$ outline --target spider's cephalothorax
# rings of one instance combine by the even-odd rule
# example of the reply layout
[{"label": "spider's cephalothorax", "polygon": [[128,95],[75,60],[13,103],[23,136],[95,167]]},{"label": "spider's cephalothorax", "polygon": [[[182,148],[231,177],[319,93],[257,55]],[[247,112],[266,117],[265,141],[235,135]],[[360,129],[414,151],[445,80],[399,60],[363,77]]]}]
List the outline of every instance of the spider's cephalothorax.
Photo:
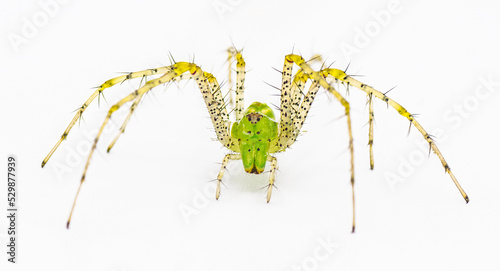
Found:
[{"label": "spider's cephalothorax", "polygon": [[278,136],[278,125],[275,121],[275,117],[271,108],[265,104],[257,102],[253,102],[245,112],[243,117],[240,121],[233,124],[231,132],[231,137],[237,139],[242,161],[246,172],[259,174],[263,172],[268,159],[271,142],[275,142]]},{"label": "spider's cephalothorax", "polygon": [[[372,149],[373,143],[373,125],[374,121],[373,98],[378,98],[393,108],[420,132],[438,158],[465,200],[469,200],[467,195],[458,182],[433,139],[413,116],[401,105],[383,93],[357,80],[338,69],[325,68],[317,71],[312,69],[308,62],[298,55],[292,54],[285,56],[282,77],[280,112],[280,121],[275,122],[273,111],[263,103],[254,103],[244,112],[244,98],[245,62],[240,51],[230,48],[228,52],[229,72],[229,95],[223,95],[219,84],[213,75],[204,71],[194,63],[186,62],[178,62],[168,66],[133,72],[108,80],[101,85],[97,89],[80,108],[56,144],[42,162],[43,167],[94,99],[106,89],[129,79],[159,76],[150,80],[146,80],[145,84],[119,101],[111,107],[93,143],[67,223],[68,228],[77,198],[99,138],[114,112],[127,103],[133,102],[118,134],[108,147],[108,153],[123,132],[132,114],[144,95],[157,86],[185,79],[193,79],[200,90],[208,110],[218,141],[232,153],[225,155],[217,178],[216,199],[219,199],[222,180],[227,164],[232,160],[242,160],[246,172],[259,174],[263,172],[269,160],[269,183],[267,193],[267,201],[269,202],[274,185],[277,160],[272,154],[284,151],[294,144],[319,89],[324,88],[337,99],[345,110],[349,138],[350,166],[353,210],[352,232],[355,228],[354,187],[354,152],[350,108],[349,102],[334,88],[333,83],[340,83],[348,87],[352,86],[366,93],[369,107],[369,131],[370,169],[374,166]],[[230,132],[231,123],[227,109],[228,106],[233,108],[235,121]],[[234,89],[232,81],[233,62],[236,66],[236,80]],[[291,74],[294,63],[301,68],[296,73]],[[309,89],[305,91],[306,83],[310,81]],[[234,104],[232,96],[233,90],[235,95]],[[229,96],[229,101],[224,100]]]}]

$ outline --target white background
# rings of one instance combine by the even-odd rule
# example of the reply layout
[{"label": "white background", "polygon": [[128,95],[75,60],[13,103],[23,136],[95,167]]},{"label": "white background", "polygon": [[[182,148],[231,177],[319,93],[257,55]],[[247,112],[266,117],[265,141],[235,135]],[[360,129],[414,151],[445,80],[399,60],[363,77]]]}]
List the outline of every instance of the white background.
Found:
[{"label": "white background", "polygon": [[[0,149],[1,171],[6,172],[6,155],[15,154],[19,161],[18,264],[9,264],[3,251],[0,257],[0,270],[104,270],[113,271],[148,270],[498,270],[500,246],[499,145],[498,105],[500,101],[500,53],[500,5],[495,1],[302,1],[242,1],[230,0],[188,1],[8,1],[0,3],[0,85]],[[99,84],[121,73],[170,64],[169,53],[178,61],[193,61],[223,81],[227,80],[226,49],[232,44],[243,49],[247,65],[246,104],[256,100],[278,104],[277,91],[265,83],[279,86],[282,78],[273,68],[281,69],[285,55],[293,51],[307,57],[321,53],[329,65],[343,69],[350,63],[348,73],[384,92],[396,86],[389,94],[417,117],[432,135],[472,201],[466,205],[434,153],[428,156],[426,143],[414,127],[407,137],[408,121],[378,100],[375,105],[375,170],[369,171],[367,140],[368,114],[365,95],[352,88],[348,97],[353,109],[353,131],[355,139],[357,222],[356,234],[350,234],[351,209],[346,125],[339,102],[322,91],[317,97],[303,135],[291,150],[278,155],[279,171],[271,204],[265,204],[266,175],[245,174],[239,161],[230,164],[219,201],[213,198],[213,180],[227,151],[215,141],[209,118],[198,90],[190,83],[182,82],[179,87],[158,87],[142,101],[126,132],[108,155],[105,150],[128,110],[120,110],[100,142],[79,198],[70,230],[64,228],[92,138],[110,106],[140,85],[138,79],[107,90],[103,101],[93,103],[43,170],[39,165],[59,137],[77,109]],[[7,250],[7,220],[3,214],[0,220],[0,251]],[[6,203],[6,184],[0,186],[0,201]]]}]

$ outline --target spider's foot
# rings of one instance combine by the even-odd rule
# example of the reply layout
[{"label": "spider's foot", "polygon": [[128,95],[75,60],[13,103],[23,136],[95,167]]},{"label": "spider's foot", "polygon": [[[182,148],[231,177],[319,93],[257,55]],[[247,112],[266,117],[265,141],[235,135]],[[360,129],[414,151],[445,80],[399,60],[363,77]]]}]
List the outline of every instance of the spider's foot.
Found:
[{"label": "spider's foot", "polygon": [[272,192],[273,184],[269,184],[268,186],[267,197],[267,203],[271,202],[270,201]]},{"label": "spider's foot", "polygon": [[220,187],[221,181],[219,180],[217,180],[217,185],[215,198],[217,199],[215,200],[218,200],[220,196]]}]

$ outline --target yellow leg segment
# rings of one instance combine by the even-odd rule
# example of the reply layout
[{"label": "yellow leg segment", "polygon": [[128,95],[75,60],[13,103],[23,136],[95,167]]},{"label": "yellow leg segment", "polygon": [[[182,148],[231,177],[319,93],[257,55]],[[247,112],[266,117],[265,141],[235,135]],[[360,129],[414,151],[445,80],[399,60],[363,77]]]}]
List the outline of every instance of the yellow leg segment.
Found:
[{"label": "yellow leg segment", "polygon": [[[291,89],[291,107],[292,105],[291,113],[291,117],[294,122],[294,126],[296,126],[295,123],[297,120],[300,110],[302,110],[301,106],[301,102],[306,98],[306,94],[304,92],[305,85],[308,79],[310,79],[309,75],[301,69],[295,73],[293,77]],[[323,59],[320,55],[316,55],[312,58],[306,62],[308,63],[319,62]]]},{"label": "yellow leg segment", "polygon": [[294,75],[291,88],[291,119],[295,121],[297,118],[298,113],[300,109],[300,104],[304,97],[305,98],[304,90],[305,86],[306,83],[309,78],[303,71],[304,70],[300,70]]},{"label": "yellow leg segment", "polygon": [[229,123],[229,116],[226,108],[227,104],[225,103],[224,98],[221,91],[221,87],[216,78],[211,73],[205,72],[204,71],[204,76],[206,77],[211,88],[212,95],[219,109],[221,117],[223,122],[227,124],[228,127],[230,127],[228,121]]},{"label": "yellow leg segment", "polygon": [[368,95],[372,95],[382,100],[392,107],[401,115],[409,120],[417,129],[423,136],[426,141],[428,142],[430,147],[440,160],[444,168],[446,173],[448,173],[454,183],[460,192],[467,204],[469,201],[468,195],[465,192],[452,172],[448,164],[441,153],[431,137],[416,119],[405,108],[395,101],[384,94],[365,84],[349,76],[342,71],[337,69],[325,69],[323,76],[331,75],[336,79],[342,82],[355,87],[363,91]]},{"label": "yellow leg segment", "polygon": [[227,154],[224,158],[222,162],[221,168],[218,174],[217,179],[216,198],[216,200],[218,200],[220,196],[220,192],[223,175],[224,175],[227,165],[230,161],[231,160],[240,160],[241,158],[241,154]]},{"label": "yellow leg segment", "polygon": [[[240,51],[237,50],[233,47],[227,48],[228,56],[227,60],[228,64],[228,80],[229,90],[227,94],[229,96],[228,103],[231,107],[235,107],[233,109],[235,113],[236,122],[242,119],[244,111],[244,84],[246,72],[245,68],[246,64]],[[236,61],[236,87],[233,89],[232,68],[232,64]],[[232,93],[234,90],[235,94],[235,101],[233,101],[233,97]]]},{"label": "yellow leg segment", "polygon": [[368,94],[369,112],[369,141],[368,141],[370,156],[370,169],[372,169],[373,171],[374,166],[373,147],[373,125],[374,121],[373,102],[373,96],[372,94]]},{"label": "yellow leg segment", "polygon": [[[353,141],[351,119],[350,110],[350,106],[346,99],[337,91],[329,84],[325,78],[326,76],[322,73],[317,72],[312,69],[301,56],[292,54],[285,56],[285,68],[283,72],[285,77],[285,73],[291,73],[291,65],[294,63],[298,65],[304,72],[308,74],[311,79],[315,81],[324,88],[332,94],[342,105],[345,109],[345,113],[347,121],[348,128],[349,142],[349,148],[351,156],[350,165],[351,163],[351,177],[350,179],[352,191],[353,216],[352,231],[353,233],[355,230],[355,209],[354,186],[354,158]],[[331,69],[325,69],[321,71],[330,70]],[[283,111],[283,105],[282,108]]]},{"label": "yellow leg segment", "polygon": [[228,90],[227,94],[228,98],[228,103],[232,109],[233,107],[234,109],[234,105],[233,90],[234,92],[233,85],[232,68],[237,50],[233,47],[231,47],[227,49],[228,56],[227,60],[228,66]]},{"label": "yellow leg segment", "polygon": [[236,121],[240,121],[243,117],[244,109],[244,84],[246,71],[245,70],[245,62],[242,56],[241,52],[237,52],[235,56],[236,60],[236,74],[235,105],[235,109]]},{"label": "yellow leg segment", "polygon": [[277,169],[277,160],[276,158],[272,156],[268,156],[268,158],[267,160],[271,162],[270,167],[270,172],[268,189],[267,194],[267,203],[269,203],[271,198],[272,190],[273,186],[274,188],[275,177],[275,173]]},{"label": "yellow leg segment", "polygon": [[[287,147],[287,143],[291,137],[293,132],[292,117],[292,74],[293,62],[285,59],[283,68],[282,77],[282,84],[280,101],[280,111],[279,134],[278,139],[277,146],[279,150],[284,151]],[[295,92],[298,91],[296,87]]]},{"label": "yellow leg segment", "polygon": [[320,84],[316,82],[313,82],[310,87],[299,108],[299,110],[294,121],[294,131],[292,136],[287,143],[287,147],[291,146],[296,140],[299,134],[306,119],[308,113],[310,109],[318,91],[320,87]]},{"label": "yellow leg segment", "polygon": [[143,96],[144,95],[139,95],[131,106],[128,114],[122,125],[119,130],[118,134],[116,136],[110,144],[107,149],[107,152],[111,152],[110,151],[117,141],[121,135],[122,134],[125,132],[126,125],[127,125],[133,113],[137,107]]}]

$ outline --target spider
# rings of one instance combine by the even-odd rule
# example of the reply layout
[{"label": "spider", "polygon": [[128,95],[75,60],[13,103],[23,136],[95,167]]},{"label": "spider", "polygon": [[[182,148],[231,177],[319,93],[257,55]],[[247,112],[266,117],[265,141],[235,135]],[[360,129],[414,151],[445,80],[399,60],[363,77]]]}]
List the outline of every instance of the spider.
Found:
[{"label": "spider", "polygon": [[[126,74],[106,81],[98,87],[82,106],[78,108],[76,114],[63,133],[61,137],[42,162],[42,168],[65,138],[86,109],[96,97],[101,95],[104,90],[127,80],[157,75],[157,78],[147,81],[139,88],[120,100],[110,108],[92,145],[71,210],[66,226],[69,227],[77,199],[99,139],[105,127],[110,120],[114,112],[127,103],[132,102],[129,112],[122,125],[119,132],[107,149],[108,153],[123,132],[134,111],[145,94],[157,86],[186,79],[194,80],[200,90],[208,110],[218,141],[231,152],[223,158],[221,167],[216,179],[217,184],[215,198],[219,199],[222,177],[230,160],[241,160],[246,172],[256,174],[264,172],[266,164],[270,162],[269,181],[267,188],[267,202],[270,201],[275,179],[277,160],[272,154],[284,151],[294,144],[319,89],[323,88],[333,95],[344,108],[349,140],[350,162],[350,181],[352,193],[352,232],[355,232],[354,167],[354,154],[350,107],[349,103],[334,87],[334,83],[340,83],[347,87],[352,86],[366,93],[369,107],[369,134],[370,168],[374,169],[373,148],[373,124],[374,120],[373,101],[374,96],[393,108],[420,132],[438,158],[467,203],[469,199],[457,180],[431,136],[405,108],[382,92],[378,91],[346,74],[343,70],[323,67],[317,71],[312,69],[309,61],[296,54],[289,54],[285,56],[282,74],[280,117],[278,122],[272,109],[264,103],[254,102],[244,111],[245,62],[241,52],[232,47],[228,49],[229,75],[229,95],[223,96],[221,86],[213,75],[204,71],[193,62],[174,62],[170,65]],[[232,87],[232,66],[235,61],[236,81],[234,91]],[[300,68],[296,73],[291,72],[294,64]],[[230,113],[234,114],[235,122],[230,121]],[[311,83],[307,91],[304,91],[309,79]],[[228,112],[227,107],[233,104],[233,110]],[[232,99],[233,90],[235,95],[234,103]]]}]

